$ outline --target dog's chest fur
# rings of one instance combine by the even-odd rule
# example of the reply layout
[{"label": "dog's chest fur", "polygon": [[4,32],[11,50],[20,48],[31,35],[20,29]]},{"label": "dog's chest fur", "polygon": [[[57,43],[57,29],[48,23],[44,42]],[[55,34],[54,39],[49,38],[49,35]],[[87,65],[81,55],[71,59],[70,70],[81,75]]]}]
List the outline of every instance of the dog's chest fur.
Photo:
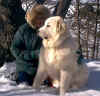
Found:
[{"label": "dog's chest fur", "polygon": [[61,62],[65,56],[66,55],[65,52],[66,54],[66,49],[61,49],[53,48],[49,48],[45,50],[45,57],[47,58],[46,61],[48,64],[54,63],[57,64]]}]

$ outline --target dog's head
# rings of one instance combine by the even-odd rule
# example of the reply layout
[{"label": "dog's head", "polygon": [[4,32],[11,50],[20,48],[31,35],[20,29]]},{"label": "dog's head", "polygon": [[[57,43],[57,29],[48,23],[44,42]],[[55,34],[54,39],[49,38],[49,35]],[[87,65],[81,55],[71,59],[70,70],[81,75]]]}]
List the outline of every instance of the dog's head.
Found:
[{"label": "dog's head", "polygon": [[44,26],[39,29],[39,35],[44,39],[50,39],[54,38],[58,35],[59,35],[63,34],[66,30],[66,28],[65,24],[63,20],[60,16],[53,16],[55,17],[51,17],[46,20]]},{"label": "dog's head", "polygon": [[[39,36],[43,38],[43,40],[48,41],[48,42],[52,41],[52,43],[56,41],[60,38],[60,36],[66,32],[66,26],[63,20],[60,16],[53,16],[55,17],[51,17],[46,20],[44,26],[39,29]],[[51,44],[51,43],[50,42],[50,44]]]}]

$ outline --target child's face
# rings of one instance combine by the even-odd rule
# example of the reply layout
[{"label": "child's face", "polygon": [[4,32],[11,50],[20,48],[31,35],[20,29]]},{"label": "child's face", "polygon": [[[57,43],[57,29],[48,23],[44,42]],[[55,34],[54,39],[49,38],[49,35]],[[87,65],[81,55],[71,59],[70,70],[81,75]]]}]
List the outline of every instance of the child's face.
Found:
[{"label": "child's face", "polygon": [[36,23],[36,27],[39,28],[42,26],[43,26],[45,20],[43,19],[39,20],[37,20]]}]

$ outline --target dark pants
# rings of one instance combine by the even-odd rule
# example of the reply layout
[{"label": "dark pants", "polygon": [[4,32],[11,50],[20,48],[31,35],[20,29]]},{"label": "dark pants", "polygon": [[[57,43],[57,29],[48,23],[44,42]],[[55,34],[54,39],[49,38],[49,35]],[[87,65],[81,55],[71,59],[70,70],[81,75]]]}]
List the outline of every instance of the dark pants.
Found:
[{"label": "dark pants", "polygon": [[[20,72],[16,75],[18,75],[16,82],[17,84],[24,83],[24,82],[30,86],[32,86],[33,82],[35,76],[32,76],[28,74],[25,72]],[[51,80],[52,81],[49,77],[43,82],[43,85],[52,86]]]},{"label": "dark pants", "polygon": [[19,84],[25,82],[27,84],[31,86],[32,86],[33,82],[34,76],[32,76],[28,74],[25,72],[18,72],[17,76],[18,76],[16,81],[18,85]]}]

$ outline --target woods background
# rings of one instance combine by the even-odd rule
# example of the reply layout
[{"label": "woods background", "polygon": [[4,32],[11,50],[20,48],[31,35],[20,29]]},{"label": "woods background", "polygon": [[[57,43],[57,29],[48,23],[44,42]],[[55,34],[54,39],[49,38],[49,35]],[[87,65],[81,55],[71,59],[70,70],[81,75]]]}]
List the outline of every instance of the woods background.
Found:
[{"label": "woods background", "polygon": [[[57,15],[61,16],[66,22],[66,19],[70,19],[70,25],[71,27],[70,32],[75,35],[78,40],[79,48],[80,49],[82,50],[82,55],[87,59],[100,59],[100,41],[99,37],[100,29],[100,0],[88,0],[87,2],[83,3],[82,0],[44,0],[0,0],[0,66],[2,66],[4,62],[10,62],[16,59],[11,55],[10,50],[10,46],[13,39],[15,33],[19,27],[20,26],[26,22],[24,16],[25,18],[25,15],[26,11],[36,4],[38,4],[36,3],[42,4],[42,3],[49,8],[50,8],[51,11],[53,15]],[[43,2],[41,3],[38,2],[41,1]],[[50,7],[47,6],[50,5]]]}]

